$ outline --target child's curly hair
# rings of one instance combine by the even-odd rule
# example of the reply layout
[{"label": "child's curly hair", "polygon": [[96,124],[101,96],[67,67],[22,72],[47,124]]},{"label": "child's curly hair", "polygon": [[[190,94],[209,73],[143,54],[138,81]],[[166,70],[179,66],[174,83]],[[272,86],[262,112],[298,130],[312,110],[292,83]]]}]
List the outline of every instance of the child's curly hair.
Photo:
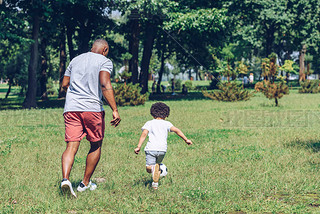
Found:
[{"label": "child's curly hair", "polygon": [[161,118],[163,119],[169,116],[170,112],[170,107],[166,105],[167,104],[160,102],[156,102],[158,103],[153,104],[150,110],[150,114],[155,118]]}]

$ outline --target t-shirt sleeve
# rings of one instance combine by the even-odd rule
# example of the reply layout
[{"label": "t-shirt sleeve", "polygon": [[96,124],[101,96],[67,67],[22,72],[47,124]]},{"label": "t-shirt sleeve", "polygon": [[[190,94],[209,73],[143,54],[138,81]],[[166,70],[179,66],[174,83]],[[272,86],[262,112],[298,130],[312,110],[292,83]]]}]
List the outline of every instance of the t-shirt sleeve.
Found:
[{"label": "t-shirt sleeve", "polygon": [[71,72],[72,64],[70,63],[66,70],[64,74],[64,76],[71,76]]},{"label": "t-shirt sleeve", "polygon": [[168,132],[171,132],[170,128],[171,129],[172,126],[173,128],[173,124],[170,122],[168,122],[167,125]]},{"label": "t-shirt sleeve", "polygon": [[106,59],[102,64],[100,70],[101,71],[106,71],[110,73],[111,75],[113,68],[113,64],[111,60],[110,59]]},{"label": "t-shirt sleeve", "polygon": [[142,128],[141,127],[142,131],[144,130],[148,130],[149,132],[151,127],[149,122],[146,122]]}]

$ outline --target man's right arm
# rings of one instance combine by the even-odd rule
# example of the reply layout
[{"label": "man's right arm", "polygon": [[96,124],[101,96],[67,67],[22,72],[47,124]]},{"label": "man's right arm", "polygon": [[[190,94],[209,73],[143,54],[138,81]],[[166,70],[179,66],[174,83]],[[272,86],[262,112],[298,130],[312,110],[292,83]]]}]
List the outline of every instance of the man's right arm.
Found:
[{"label": "man's right arm", "polygon": [[120,116],[118,112],[117,107],[115,100],[113,88],[111,84],[110,73],[106,71],[100,71],[99,75],[99,79],[101,87],[102,93],[105,99],[108,103],[110,107],[113,111],[113,120],[109,123],[112,123],[110,124],[116,127],[120,122],[121,121]]},{"label": "man's right arm", "polygon": [[70,76],[64,76],[61,87],[63,88],[66,93],[67,91],[67,90],[70,84]]}]

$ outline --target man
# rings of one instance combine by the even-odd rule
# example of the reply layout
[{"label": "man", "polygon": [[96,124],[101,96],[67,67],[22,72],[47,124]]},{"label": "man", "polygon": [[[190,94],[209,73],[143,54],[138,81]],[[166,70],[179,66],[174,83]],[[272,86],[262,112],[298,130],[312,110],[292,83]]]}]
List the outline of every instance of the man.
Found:
[{"label": "man", "polygon": [[62,155],[62,171],[63,179],[61,184],[61,188],[64,193],[70,194],[76,197],[71,184],[69,177],[74,161],[75,156],[79,147],[81,139],[86,136],[87,140],[90,141],[91,147],[87,156],[84,177],[77,190],[81,192],[88,189],[92,190],[96,189],[96,184],[92,183],[90,179],[99,161],[101,153],[101,147],[104,136],[105,123],[102,96],[106,99],[110,107],[113,111],[113,119],[110,123],[114,127],[118,126],[121,120],[118,112],[110,79],[110,75],[113,69],[113,65],[110,59],[106,58],[109,51],[108,43],[102,39],[97,39],[93,45],[91,51],[80,55],[74,58],[70,63],[65,73],[62,86],[67,92],[64,110],[65,132],[65,141],[68,143],[66,149]]}]

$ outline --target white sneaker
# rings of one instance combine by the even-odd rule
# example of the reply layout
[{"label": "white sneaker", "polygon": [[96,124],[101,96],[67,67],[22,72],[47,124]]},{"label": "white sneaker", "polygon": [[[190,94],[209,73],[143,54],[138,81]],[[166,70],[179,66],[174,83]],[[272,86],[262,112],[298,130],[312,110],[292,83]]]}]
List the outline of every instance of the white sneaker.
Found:
[{"label": "white sneaker", "polygon": [[152,188],[154,189],[158,189],[158,183],[152,182]]},{"label": "white sneaker", "polygon": [[97,187],[98,186],[94,183],[91,182],[91,180],[87,186],[86,187],[82,181],[77,188],[77,191],[82,192],[88,189],[90,189],[92,191],[96,189]]},{"label": "white sneaker", "polygon": [[64,178],[61,183],[61,189],[63,193],[67,195],[71,195],[75,197],[77,197],[74,191],[73,190],[71,182],[67,179]]}]

